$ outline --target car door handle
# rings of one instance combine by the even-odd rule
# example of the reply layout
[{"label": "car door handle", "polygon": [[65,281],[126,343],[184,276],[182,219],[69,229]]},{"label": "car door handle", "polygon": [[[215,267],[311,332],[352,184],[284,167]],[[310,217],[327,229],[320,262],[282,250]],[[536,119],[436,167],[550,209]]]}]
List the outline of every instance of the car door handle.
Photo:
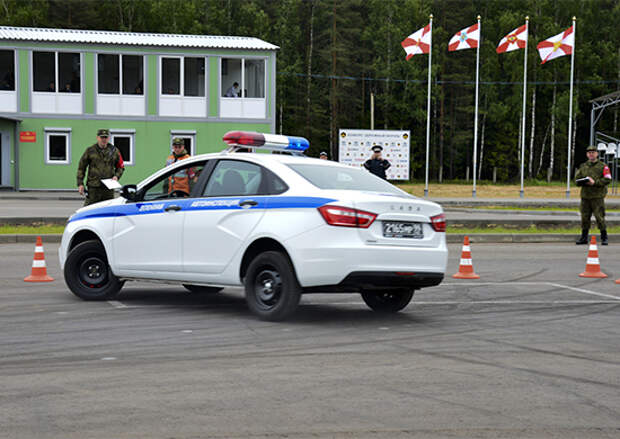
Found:
[{"label": "car door handle", "polygon": [[246,200],[239,202],[239,206],[244,207],[248,206],[250,207],[258,205],[258,202],[257,202],[253,200]]},{"label": "car door handle", "polygon": [[166,212],[171,211],[180,211],[182,208],[180,206],[176,205],[169,205],[164,209]]}]

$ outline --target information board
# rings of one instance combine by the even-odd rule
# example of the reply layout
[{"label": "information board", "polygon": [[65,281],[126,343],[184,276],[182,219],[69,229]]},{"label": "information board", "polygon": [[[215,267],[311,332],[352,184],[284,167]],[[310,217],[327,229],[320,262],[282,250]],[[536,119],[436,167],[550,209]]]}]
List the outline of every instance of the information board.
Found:
[{"label": "information board", "polygon": [[372,152],[371,147],[374,145],[379,145],[383,147],[382,157],[390,162],[391,166],[386,172],[388,180],[409,180],[410,134],[410,130],[370,130],[348,129],[339,129],[339,162],[348,165],[356,167],[362,167],[365,161],[371,158]]}]

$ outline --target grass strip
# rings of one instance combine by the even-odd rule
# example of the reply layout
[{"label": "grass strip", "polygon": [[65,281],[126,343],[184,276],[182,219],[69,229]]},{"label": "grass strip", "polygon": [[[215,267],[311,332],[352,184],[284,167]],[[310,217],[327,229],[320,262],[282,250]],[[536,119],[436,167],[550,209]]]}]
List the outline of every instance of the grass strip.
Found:
[{"label": "grass strip", "polygon": [[[552,207],[529,207],[507,206],[503,206],[492,205],[488,206],[458,206],[459,208],[463,207],[464,208],[479,210],[494,210],[517,211],[551,211],[574,212],[579,212],[578,208]],[[620,209],[605,209],[606,212],[620,212]]]},{"label": "grass strip", "polygon": [[[471,234],[475,233],[482,234],[580,234],[582,230],[578,227],[564,228],[540,228],[535,226],[531,226],[526,228],[487,227],[464,228],[452,227],[448,226],[447,231],[448,234]],[[614,226],[607,229],[608,233],[620,233],[620,226]],[[595,229],[590,232],[599,232]]]},{"label": "grass strip", "polygon": [[62,234],[64,230],[64,225],[51,225],[29,226],[18,226],[2,225],[0,228],[0,234],[33,234],[37,235],[42,234]]}]

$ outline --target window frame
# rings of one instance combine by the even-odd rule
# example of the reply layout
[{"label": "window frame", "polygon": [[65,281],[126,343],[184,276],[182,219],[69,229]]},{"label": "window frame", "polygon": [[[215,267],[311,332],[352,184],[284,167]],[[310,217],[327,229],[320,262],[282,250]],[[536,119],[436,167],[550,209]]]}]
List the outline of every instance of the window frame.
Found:
[{"label": "window frame", "polygon": [[131,160],[127,160],[126,157],[123,157],[123,162],[125,166],[134,166],[135,164],[135,129],[110,129],[110,142],[117,147],[113,140],[116,136],[121,137],[128,137],[130,140],[129,151],[130,149]]},{"label": "window frame", "polygon": [[[65,95],[65,92],[59,92],[59,72],[58,57],[59,53],[79,54],[80,64],[79,70],[80,74],[80,92],[70,92],[69,95],[77,95],[82,96],[84,93],[84,56],[82,51],[68,51],[56,49],[46,49],[42,50],[30,50],[30,64],[31,68],[30,77],[30,93],[42,93],[58,95]],[[55,89],[53,92],[46,90],[38,91],[34,89],[35,83],[34,60],[34,56],[35,52],[50,53],[48,52],[54,53],[54,75]]]},{"label": "window frame", "polygon": [[[17,49],[11,48],[0,48],[3,51],[12,52],[13,56],[13,89],[9,90],[0,90],[0,92],[7,93],[16,93],[18,88],[18,82],[17,73],[19,69],[17,53]],[[4,78],[0,78],[1,81]]]},{"label": "window frame", "polygon": [[170,130],[169,147],[169,154],[172,154],[173,148],[172,141],[174,137],[188,138],[191,139],[191,144],[190,151],[188,151],[189,155],[193,157],[195,155],[196,145],[196,130]]},{"label": "window frame", "polygon": [[[219,99],[226,99],[237,100],[242,99],[267,99],[267,72],[267,63],[268,57],[236,56],[221,56],[219,59]],[[245,60],[263,61],[264,67],[264,97],[260,98],[252,98],[245,96]],[[241,96],[236,98],[223,96],[227,88],[223,88],[222,77],[222,61],[225,59],[241,59],[241,78],[240,80]]]},{"label": "window frame", "polygon": [[[46,127],[44,128],[45,138],[45,164],[54,165],[71,165],[71,140],[72,128]],[[66,160],[61,161],[59,160],[54,160],[50,159],[50,135],[59,136],[63,136],[66,140],[65,144],[66,156]]]},{"label": "window frame", "polygon": [[[159,98],[178,98],[201,99],[208,100],[208,90],[209,86],[208,81],[208,56],[201,56],[179,55],[170,54],[170,55],[163,54],[159,56],[158,95]],[[185,58],[196,58],[203,59],[205,72],[204,73],[204,96],[185,96]],[[175,59],[179,59],[179,94],[163,94],[163,62],[164,58]]]},{"label": "window frame", "polygon": [[[108,96],[131,97],[138,97],[145,98],[146,94],[144,87],[145,81],[145,55],[138,53],[119,53],[99,52],[95,52],[95,61],[96,65],[95,70],[97,75],[95,79],[96,91],[97,96]],[[119,93],[102,93],[99,89],[99,55],[110,55],[119,57],[118,69],[119,81]],[[124,56],[135,56],[142,59],[142,83],[143,85],[141,94],[126,94],[123,92],[124,86],[123,79],[123,60]]]}]

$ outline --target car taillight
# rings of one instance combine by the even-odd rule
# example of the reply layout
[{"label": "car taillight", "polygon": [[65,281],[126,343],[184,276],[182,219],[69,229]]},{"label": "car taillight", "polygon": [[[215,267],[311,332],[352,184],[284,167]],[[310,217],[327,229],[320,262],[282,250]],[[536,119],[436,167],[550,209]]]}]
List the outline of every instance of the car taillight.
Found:
[{"label": "car taillight", "polygon": [[331,205],[326,205],[318,208],[319,211],[325,220],[329,225],[349,227],[368,228],[378,216],[376,214],[351,208]]},{"label": "car taillight", "polygon": [[441,214],[437,215],[430,218],[431,222],[431,227],[437,232],[445,232],[446,230],[446,223],[445,214]]}]

